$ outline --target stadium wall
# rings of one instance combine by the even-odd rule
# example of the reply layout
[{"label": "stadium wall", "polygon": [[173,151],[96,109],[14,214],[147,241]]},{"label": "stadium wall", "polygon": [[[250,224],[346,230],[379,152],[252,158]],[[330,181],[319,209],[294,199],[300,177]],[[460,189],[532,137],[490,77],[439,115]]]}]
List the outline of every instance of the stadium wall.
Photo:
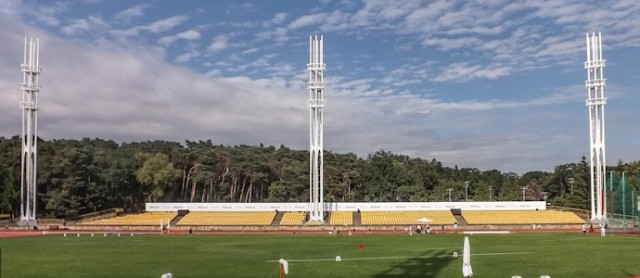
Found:
[{"label": "stadium wall", "polygon": [[[529,201],[523,202],[518,202],[385,202],[381,203],[361,202],[346,203],[342,202],[329,203],[325,203],[325,211],[397,211],[420,210],[448,210],[452,209],[473,210],[545,210],[547,204],[543,201]],[[179,210],[200,211],[271,211],[275,210],[282,211],[310,211],[310,203],[145,203],[145,211],[175,211]]]}]

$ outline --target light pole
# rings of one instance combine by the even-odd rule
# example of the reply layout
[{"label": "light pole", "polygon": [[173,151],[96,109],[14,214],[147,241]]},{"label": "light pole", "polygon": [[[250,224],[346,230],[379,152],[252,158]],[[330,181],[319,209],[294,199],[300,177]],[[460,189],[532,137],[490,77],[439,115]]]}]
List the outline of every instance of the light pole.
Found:
[{"label": "light pole", "polygon": [[492,194],[493,186],[489,186],[489,198],[491,202],[492,200]]},{"label": "light pole", "polygon": [[625,228],[626,230],[626,206],[625,189],[625,185],[624,187],[625,181],[625,172],[622,172],[622,180],[621,184],[622,194],[622,206],[623,210],[622,211],[623,221],[623,225]]},{"label": "light pole", "polygon": [[637,223],[637,212],[636,214],[637,206],[637,199],[635,193],[637,191],[632,191],[632,203],[631,201],[632,209],[632,218],[634,221],[634,223]]},{"label": "light pole", "polygon": [[453,188],[449,188],[447,189],[449,196],[449,202],[451,202],[451,194],[453,190]]},{"label": "light pole", "polygon": [[465,181],[465,201],[468,201],[468,193],[469,181]]},{"label": "light pole", "polygon": [[526,197],[525,192],[527,188],[527,186],[521,186],[523,197],[523,201],[526,201]]},{"label": "light pole", "polygon": [[568,178],[568,181],[570,185],[570,189],[572,192],[573,188],[573,185],[575,180],[572,176],[571,178]]}]

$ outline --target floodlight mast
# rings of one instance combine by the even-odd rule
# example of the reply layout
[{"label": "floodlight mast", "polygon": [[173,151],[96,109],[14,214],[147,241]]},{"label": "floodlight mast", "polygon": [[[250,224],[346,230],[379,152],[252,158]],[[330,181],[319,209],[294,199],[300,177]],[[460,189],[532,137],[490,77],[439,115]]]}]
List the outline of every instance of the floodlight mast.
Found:
[{"label": "floodlight mast", "polygon": [[604,107],[606,104],[606,98],[604,95],[604,87],[606,83],[603,73],[603,69],[605,65],[605,61],[602,54],[602,41],[601,32],[586,34],[587,58],[585,65],[587,72],[587,79],[585,83],[587,90],[586,106],[588,107],[589,117],[590,145],[590,179],[591,209],[591,221],[606,221],[606,202],[604,182],[606,162],[605,149],[605,124]]},{"label": "floodlight mast", "polygon": [[37,124],[38,94],[40,89],[39,82],[40,67],[39,62],[39,39],[25,38],[24,59],[21,69],[23,73],[23,80],[21,84],[23,98],[21,103],[22,113],[22,123],[21,142],[22,146],[21,161],[21,194],[20,225],[32,227],[36,225],[36,196],[37,192],[36,188],[37,176]]},{"label": "floodlight mast", "polygon": [[307,69],[309,73],[309,80],[308,84],[309,96],[308,104],[310,116],[310,221],[323,221],[324,216],[323,187],[323,119],[324,97],[324,75],[325,65],[323,61],[323,36],[315,36],[310,36],[309,57],[309,64],[307,64]]}]

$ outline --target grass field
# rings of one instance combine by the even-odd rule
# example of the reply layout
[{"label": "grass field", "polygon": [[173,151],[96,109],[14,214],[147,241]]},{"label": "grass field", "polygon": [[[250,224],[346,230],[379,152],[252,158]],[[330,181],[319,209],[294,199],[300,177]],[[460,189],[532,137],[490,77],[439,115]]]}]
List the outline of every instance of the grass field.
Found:
[{"label": "grass field", "polygon": [[[177,278],[190,277],[278,277],[278,258],[289,259],[289,277],[461,277],[463,235],[440,234],[434,235],[263,235],[137,235],[132,237],[128,234],[121,236],[96,234],[95,238],[86,234],[80,237],[55,235],[10,238],[0,238],[2,277],[158,277],[169,271]],[[640,236],[610,236],[604,238],[574,234],[539,234],[470,235],[474,277],[508,277],[519,275],[525,278],[547,275],[554,277],[628,277],[640,274]],[[454,250],[461,254],[457,259],[451,256]],[[336,256],[341,256],[342,262],[335,262]]]}]

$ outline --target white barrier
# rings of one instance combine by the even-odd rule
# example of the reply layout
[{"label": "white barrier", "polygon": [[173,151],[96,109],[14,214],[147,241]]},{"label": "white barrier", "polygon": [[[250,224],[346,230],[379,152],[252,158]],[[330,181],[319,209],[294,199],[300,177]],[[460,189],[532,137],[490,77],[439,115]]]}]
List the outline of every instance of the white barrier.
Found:
[{"label": "white barrier", "polygon": [[[543,201],[515,201],[513,202],[388,202],[368,203],[364,202],[342,203],[325,203],[325,211],[396,211],[419,210],[448,210],[452,209],[473,210],[545,210],[547,204]],[[175,211],[179,210],[200,211],[272,211],[276,210],[281,211],[309,211],[310,207],[309,203],[145,203],[145,211]]]}]

